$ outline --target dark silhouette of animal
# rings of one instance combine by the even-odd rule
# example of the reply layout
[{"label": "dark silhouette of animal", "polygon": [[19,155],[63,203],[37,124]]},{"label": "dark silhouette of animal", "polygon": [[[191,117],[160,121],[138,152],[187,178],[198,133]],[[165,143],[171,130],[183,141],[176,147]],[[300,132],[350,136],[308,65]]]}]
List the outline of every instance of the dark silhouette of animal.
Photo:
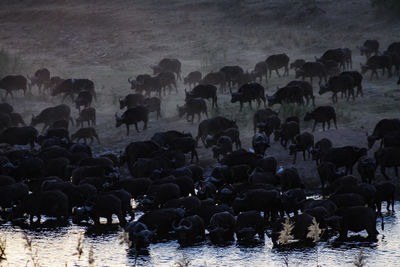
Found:
[{"label": "dark silhouette of animal", "polygon": [[345,74],[343,75],[342,75],[331,77],[326,85],[321,85],[320,88],[319,94],[321,95],[327,92],[331,91],[332,93],[332,101],[333,103],[338,102],[338,98],[337,95],[340,91],[343,94],[347,95],[347,101],[349,100],[352,95],[353,100],[354,102],[355,98],[354,92],[355,82],[354,78],[350,75]]},{"label": "dark silhouette of animal", "polygon": [[208,85],[208,84],[216,86],[219,85],[220,89],[221,93],[222,92],[225,90],[226,84],[225,74],[222,72],[211,72],[207,74],[200,80],[199,85]]},{"label": "dark silhouette of animal", "polygon": [[129,109],[135,107],[139,105],[143,105],[145,99],[143,95],[141,94],[129,94],[122,99],[120,97],[119,101],[120,105],[120,109],[127,107],[127,109]]},{"label": "dark silhouette of animal", "polygon": [[387,51],[388,52],[391,54],[395,54],[400,55],[400,42],[394,42],[392,43],[388,46]]},{"label": "dark silhouette of animal", "polygon": [[381,119],[376,125],[374,129],[372,134],[370,135],[367,134],[368,148],[372,148],[374,144],[377,140],[381,140],[381,148],[383,144],[383,139],[386,134],[390,132],[399,131],[400,131],[400,120],[398,119]]},{"label": "dark silhouette of animal", "polygon": [[138,122],[143,121],[144,125],[143,130],[147,129],[148,117],[148,113],[149,113],[147,108],[142,106],[137,106],[139,107],[129,109],[124,112],[120,117],[116,114],[115,113],[116,122],[116,126],[117,128],[121,126],[123,124],[125,124],[127,129],[127,136],[129,136],[129,125],[130,125],[134,124],[137,132],[139,132],[138,126]]},{"label": "dark silhouette of animal", "polygon": [[236,84],[239,85],[239,81],[238,79],[244,74],[244,70],[239,66],[224,66],[218,71],[224,73],[225,77],[225,80],[229,88],[230,88]]},{"label": "dark silhouette of animal", "polygon": [[335,164],[331,162],[323,161],[318,165],[317,170],[320,178],[322,193],[324,195],[326,195],[325,186],[327,183],[331,184],[338,178],[342,176],[342,173],[337,172],[337,168]]},{"label": "dark silhouette of animal", "polygon": [[193,85],[194,86],[199,83],[202,78],[202,75],[200,71],[192,71],[194,72],[190,72],[184,79],[184,85],[188,84],[190,89]]},{"label": "dark silhouette of animal", "polygon": [[[346,67],[346,57],[347,52],[346,50],[341,48],[336,48],[338,49],[331,49],[326,51],[320,58],[316,58],[316,61],[319,62],[325,62],[331,60],[336,61],[344,70]],[[350,58],[351,56],[351,50],[350,52]]]},{"label": "dark silhouette of animal", "polygon": [[257,234],[259,239],[262,240],[264,239],[264,234],[265,228],[264,221],[262,217],[259,212],[253,210],[239,213],[236,220],[236,236],[239,241],[250,241],[253,239],[255,234]]},{"label": "dark silhouette of animal", "polygon": [[205,145],[205,140],[208,135],[214,135],[229,128],[238,128],[236,124],[236,121],[226,119],[226,118],[219,116],[216,117],[204,120],[199,124],[198,129],[198,133],[196,139],[197,143],[200,138],[202,141],[203,145]]},{"label": "dark silhouette of animal", "polygon": [[308,106],[310,99],[312,100],[312,104],[315,105],[314,97],[313,92],[313,88],[311,84],[309,82],[305,81],[299,81],[295,80],[290,82],[286,85],[286,87],[295,86],[299,87],[303,89],[303,94]]},{"label": "dark silhouette of animal", "polygon": [[297,69],[296,68],[296,73],[295,78],[297,79],[301,77],[303,81],[306,77],[310,78],[311,85],[312,83],[313,77],[319,77],[319,84],[321,84],[323,78],[324,78],[326,83],[327,81],[327,72],[326,68],[324,64],[320,62],[306,62],[303,66]]},{"label": "dark silhouette of animal", "polygon": [[217,140],[215,145],[212,148],[213,154],[213,158],[217,159],[218,163],[219,161],[219,157],[220,155],[225,156],[229,153],[233,152],[232,151],[232,141],[230,137],[228,136],[220,136]]},{"label": "dark silhouette of animal", "polygon": [[391,131],[384,135],[383,140],[382,138],[382,143],[384,147],[400,147],[400,131]]},{"label": "dark silhouette of animal", "polygon": [[131,85],[131,89],[136,91],[138,94],[142,94],[143,90],[145,93],[145,97],[150,97],[151,93],[151,92],[155,92],[158,97],[161,97],[162,85],[162,83],[159,77],[153,77],[146,75],[148,76],[142,76],[140,77],[138,76],[135,81],[129,78],[128,77],[128,81]]},{"label": "dark silhouette of animal", "polygon": [[362,157],[358,160],[357,169],[361,177],[363,183],[367,183],[371,184],[375,179],[375,177],[376,165],[374,160],[370,158],[366,157]]},{"label": "dark silhouette of animal", "polygon": [[392,205],[392,212],[394,212],[394,207],[395,193],[396,189],[395,185],[389,182],[379,184],[375,184],[376,191],[375,198],[375,202],[377,209],[379,215],[381,212],[381,203],[384,201],[388,202],[387,203],[387,210],[389,213],[390,209],[390,205]]},{"label": "dark silhouette of animal", "polygon": [[69,217],[70,212],[69,209],[69,201],[67,196],[62,192],[58,190],[52,190],[48,191],[34,193],[30,195],[23,201],[21,209],[26,212],[29,216],[30,223],[32,226],[33,222],[34,216],[38,217],[36,223],[40,224],[41,216],[46,215],[52,217],[56,217],[59,221],[63,220],[66,221]]},{"label": "dark silhouette of animal", "polygon": [[400,148],[398,147],[383,147],[385,148],[381,148],[377,151],[376,151],[374,155],[376,163],[376,167],[380,166],[380,169],[383,176],[387,179],[389,179],[389,178],[386,173],[386,168],[390,168],[393,167],[395,172],[395,175],[398,176],[398,168],[400,165]]},{"label": "dark silhouette of animal", "polygon": [[234,235],[235,231],[236,223],[235,217],[230,213],[226,211],[222,212],[215,213],[211,218],[208,226],[208,230],[210,238],[210,240],[214,243],[223,243],[227,241],[233,241],[234,239]]},{"label": "dark silhouette of animal", "polygon": [[240,134],[238,129],[236,128],[229,128],[225,130],[220,132],[212,136],[207,137],[205,141],[205,147],[208,148],[216,144],[218,140],[221,136],[226,136],[230,138],[233,145],[234,142],[236,145],[236,149],[242,148],[241,147]]},{"label": "dark silhouette of animal", "polygon": [[195,87],[189,92],[185,91],[186,96],[185,101],[186,102],[191,98],[199,98],[207,99],[207,100],[211,98],[212,104],[212,109],[214,106],[218,109],[217,96],[217,88],[213,85],[209,84],[205,85],[201,84]]},{"label": "dark silhouette of animal", "polygon": [[3,77],[0,81],[0,89],[2,89],[6,91],[6,92],[5,96],[3,100],[5,100],[9,94],[12,98],[14,97],[12,91],[21,90],[23,90],[24,95],[25,95],[27,88],[27,80],[24,76],[20,75],[10,75]]},{"label": "dark silhouette of animal", "polygon": [[379,41],[375,40],[366,40],[361,47],[357,47],[360,51],[361,56],[365,55],[367,59],[373,54],[378,55],[379,47]]},{"label": "dark silhouette of animal", "polygon": [[73,102],[74,100],[74,96],[75,94],[79,94],[80,91],[85,90],[89,91],[94,98],[96,99],[95,87],[93,81],[92,81],[88,79],[68,79],[63,81],[55,87],[52,91],[51,95],[54,96],[64,93],[62,100],[63,102],[69,95],[71,98]]},{"label": "dark silhouette of animal", "polygon": [[[204,113],[208,119],[208,117],[207,106],[205,100],[201,98],[189,98],[187,102],[182,106],[177,105],[178,113],[178,114],[180,118],[184,116],[186,113],[186,117],[187,121],[189,121],[193,123],[195,114],[199,115],[198,116],[198,121],[200,121],[201,117],[201,113]],[[191,120],[189,120],[189,116],[191,116]]]},{"label": "dark silhouette of animal", "polygon": [[87,90],[81,90],[78,94],[77,98],[75,99],[75,103],[76,107],[80,112],[80,107],[83,106],[86,108],[90,107],[92,100],[93,97],[91,93]]},{"label": "dark silhouette of animal", "polygon": [[52,107],[46,108],[40,112],[37,116],[32,115],[31,126],[35,126],[38,124],[43,123],[44,125],[42,131],[43,132],[47,127],[51,126],[54,122],[59,120],[62,119],[69,121],[70,120],[73,124],[73,120],[71,116],[70,117],[71,111],[68,105],[63,104],[62,104]]},{"label": "dark silhouette of animal", "polygon": [[280,129],[274,131],[274,138],[275,142],[280,140],[281,145],[286,149],[288,143],[290,140],[293,144],[295,139],[294,139],[296,135],[300,134],[300,128],[298,123],[292,121],[282,124]]},{"label": "dark silhouette of animal", "polygon": [[185,136],[183,137],[179,137],[175,138],[172,142],[167,145],[168,150],[170,150],[176,152],[187,153],[191,152],[191,164],[193,161],[194,157],[196,157],[196,160],[199,161],[198,155],[196,149],[196,140],[194,139],[190,136]]},{"label": "dark silhouette of animal", "polygon": [[34,127],[30,126],[24,126],[22,127],[10,127],[6,129],[2,132],[0,134],[0,143],[6,143],[12,145],[25,145],[29,144],[33,150],[34,145],[37,140],[38,134],[37,130]]},{"label": "dark silhouette of animal", "polygon": [[[348,207],[340,208],[336,211],[335,216],[330,217],[326,220],[329,225],[335,230],[339,231],[340,235],[339,238],[343,239],[347,238],[347,234],[349,230],[355,232],[366,230],[368,234],[368,239],[375,240],[378,233],[376,229],[376,215],[375,211],[368,207],[355,206],[357,207]],[[382,221],[383,224],[383,218]]]},{"label": "dark silhouette of animal", "polygon": [[267,64],[267,69],[269,73],[269,77],[271,77],[272,72],[274,69],[279,78],[280,76],[279,71],[277,71],[281,68],[284,68],[285,70],[283,75],[289,75],[289,57],[285,54],[275,54],[277,55],[272,55],[268,57],[265,61]]},{"label": "dark silhouette of animal", "polygon": [[357,71],[345,71],[339,74],[342,75],[350,75],[354,80],[354,86],[357,87],[356,96],[360,95],[363,96],[362,86],[362,82],[363,78],[361,74]]},{"label": "dark silhouette of animal", "polygon": [[0,104],[0,112],[3,113],[9,114],[13,112],[14,110],[13,106],[5,102],[1,103]]},{"label": "dark silhouette of animal", "polygon": [[80,111],[79,116],[80,117],[76,118],[76,124],[78,127],[82,127],[84,126],[84,122],[88,122],[88,126],[95,126],[96,124],[96,112],[95,108],[91,107],[87,108],[84,108],[84,109]]},{"label": "dark silhouette of animal", "polygon": [[179,243],[185,245],[192,244],[198,241],[205,239],[205,228],[203,219],[199,216],[197,215],[193,215],[180,219],[177,223],[173,224],[173,228],[174,230],[177,234],[177,238]]},{"label": "dark silhouette of animal", "polygon": [[[276,116],[279,114],[268,108],[264,109],[258,110],[254,113],[253,118],[253,125],[254,133],[256,133],[257,125],[260,123],[266,123],[269,117],[273,115]],[[280,126],[279,124],[278,128]]]},{"label": "dark silhouette of animal", "polygon": [[293,162],[294,165],[296,162],[297,152],[303,152],[303,159],[306,160],[306,152],[307,150],[308,154],[309,159],[311,154],[311,149],[315,148],[314,147],[314,137],[311,133],[305,132],[295,136],[294,141],[294,143],[289,146],[290,155],[294,155]]},{"label": "dark silhouette of animal", "polygon": [[252,141],[252,146],[254,150],[255,153],[260,155],[264,155],[266,150],[270,145],[269,146],[270,141],[268,137],[263,133],[258,133],[254,135]]},{"label": "dark silhouette of animal", "polygon": [[166,236],[169,232],[173,230],[173,222],[180,220],[183,216],[183,210],[178,208],[179,209],[171,208],[163,208],[159,209],[153,210],[146,213],[137,220],[146,225],[150,231],[155,229],[158,237]]},{"label": "dark silhouette of animal", "polygon": [[[313,224],[313,216],[310,215],[306,213],[301,214],[293,216],[289,220],[294,226],[291,232],[291,234],[295,240],[307,241],[307,235],[309,231],[309,227]],[[280,235],[280,234],[283,229],[284,219],[281,219],[277,221],[272,225],[272,231],[270,235],[272,242],[275,247],[281,245],[278,242]]]},{"label": "dark silhouette of animal", "polygon": [[247,102],[249,103],[249,107],[252,109],[251,101],[256,100],[259,108],[261,101],[261,99],[264,103],[264,108],[266,104],[266,99],[264,95],[264,87],[257,83],[249,83],[243,85],[239,88],[237,92],[232,93],[230,90],[231,94],[231,103],[240,102],[240,111],[242,111],[243,105],[243,103]]},{"label": "dark silhouette of animal", "polygon": [[389,55],[377,55],[370,57],[367,61],[365,65],[364,65],[360,63],[361,67],[361,74],[365,74],[370,69],[371,73],[370,79],[372,80],[374,73],[377,79],[379,79],[379,76],[377,71],[378,69],[382,69],[382,75],[386,74],[385,73],[385,69],[387,69],[389,78],[392,75],[391,70],[392,63],[391,58]]},{"label": "dark silhouette of animal", "polygon": [[311,112],[307,112],[304,118],[304,121],[307,121],[314,120],[313,131],[314,133],[317,123],[322,123],[322,126],[324,132],[325,130],[325,123],[329,124],[328,125],[328,131],[330,128],[330,121],[333,120],[333,121],[337,130],[337,125],[335,109],[333,107],[329,106],[320,106],[315,109]]},{"label": "dark silhouette of animal", "polygon": [[258,122],[256,126],[258,129],[259,133],[264,133],[268,137],[276,130],[280,128],[281,124],[281,121],[278,116],[274,115],[272,115],[268,117],[262,122]]},{"label": "dark silhouette of animal", "polygon": [[182,80],[181,75],[181,62],[177,59],[164,58],[155,66],[150,66],[153,70],[153,75],[156,75],[162,72],[166,72],[166,71],[174,73],[177,77],[178,80]]},{"label": "dark silhouette of animal", "polygon": [[169,94],[174,87],[177,94],[178,92],[177,88],[176,79],[174,73],[170,72],[165,72],[165,71],[160,73],[155,77],[159,78],[160,82],[161,82],[161,86],[164,92],[164,97],[166,94],[166,89],[169,88]]},{"label": "dark silhouette of animal", "polygon": [[84,143],[86,143],[86,139],[90,139],[91,141],[91,145],[93,142],[93,136],[97,140],[100,145],[100,141],[98,135],[96,131],[93,127],[88,127],[86,128],[81,128],[71,135],[71,139],[72,141],[77,140],[78,143],[81,139],[84,139]]},{"label": "dark silhouette of animal", "polygon": [[344,147],[331,148],[327,151],[321,160],[331,162],[335,164],[337,168],[341,167],[345,167],[345,172],[346,176],[350,171],[350,174],[352,174],[354,165],[358,160],[358,159],[367,154],[367,152],[366,148],[361,148],[353,146],[342,146]]},{"label": "dark silhouette of animal", "polygon": [[157,121],[160,116],[161,118],[161,102],[160,98],[156,97],[149,97],[145,99],[143,105],[147,108],[149,113],[154,112],[156,112],[156,115]]},{"label": "dark silhouette of animal", "polygon": [[271,96],[267,96],[268,102],[268,106],[272,106],[275,104],[291,103],[304,104],[304,91],[302,87],[296,86],[285,86],[287,87],[280,88]]},{"label": "dark silhouette of animal", "polygon": [[123,215],[121,201],[118,197],[112,194],[98,194],[91,197],[86,201],[85,210],[93,220],[96,225],[100,225],[100,217],[106,218],[108,224],[112,224],[112,215],[114,214],[118,217],[119,223],[122,227],[127,223]]},{"label": "dark silhouette of animal", "polygon": [[257,165],[258,161],[262,158],[261,156],[251,152],[249,152],[243,149],[239,149],[234,151],[226,156],[221,160],[221,165],[226,165],[230,167],[240,165],[247,165],[252,169],[254,169]]},{"label": "dark silhouette of animal", "polygon": [[22,117],[19,113],[18,113],[13,112],[9,114],[10,120],[10,126],[12,126],[16,127],[20,125],[24,126],[26,125]]},{"label": "dark silhouette of animal", "polygon": [[400,85],[400,75],[399,78],[397,82],[398,85]]},{"label": "dark silhouette of animal", "polygon": [[259,82],[261,83],[262,81],[262,77],[265,76],[265,80],[267,81],[267,73],[268,75],[267,63],[265,61],[261,61],[256,64],[252,73],[254,77],[255,78],[259,78]]},{"label": "dark silhouette of animal", "polygon": [[328,151],[333,146],[331,141],[330,140],[326,138],[322,138],[322,139],[315,143],[315,147],[311,152],[312,155],[312,159],[316,161],[317,165],[320,163],[321,158],[323,158],[327,150]]},{"label": "dark silhouette of animal", "polygon": [[30,91],[33,85],[35,85],[38,87],[38,91],[40,95],[42,92],[42,87],[44,91],[45,90],[48,88],[50,81],[50,71],[46,68],[41,68],[36,71],[32,77],[27,76],[30,81],[29,86],[28,84]]},{"label": "dark silhouette of animal", "polygon": [[294,69],[295,70],[302,67],[306,62],[304,59],[296,59],[295,61],[290,64],[290,69]]}]

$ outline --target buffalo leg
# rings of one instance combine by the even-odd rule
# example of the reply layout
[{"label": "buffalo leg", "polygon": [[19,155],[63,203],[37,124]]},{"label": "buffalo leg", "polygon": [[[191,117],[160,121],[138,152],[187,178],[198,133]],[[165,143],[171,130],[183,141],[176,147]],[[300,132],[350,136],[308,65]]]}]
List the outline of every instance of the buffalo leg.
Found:
[{"label": "buffalo leg", "polygon": [[394,168],[396,177],[398,177],[398,168],[396,165]]},{"label": "buffalo leg", "polygon": [[330,125],[330,120],[327,121],[328,127],[328,131],[330,129],[331,123]]},{"label": "buffalo leg", "polygon": [[253,102],[249,101],[249,106],[252,111],[252,103]]},{"label": "buffalo leg", "polygon": [[307,151],[303,150],[303,158],[305,162],[306,160],[306,152]]},{"label": "buffalo leg", "polygon": [[139,134],[139,130],[138,125],[139,124],[135,123],[134,122],[135,128]]},{"label": "buffalo leg", "polygon": [[128,137],[129,135],[129,126],[130,125],[126,124],[127,134]]},{"label": "buffalo leg", "polygon": [[242,111],[243,103],[244,102],[240,102],[240,111]]},{"label": "buffalo leg", "polygon": [[296,162],[297,154],[297,150],[294,154],[293,163],[294,165]]},{"label": "buffalo leg", "polygon": [[276,73],[277,73],[278,77],[282,77],[281,76],[278,69],[275,69]]},{"label": "buffalo leg", "polygon": [[317,121],[314,121],[313,130],[312,131],[314,132],[316,127]]},{"label": "buffalo leg", "polygon": [[100,144],[100,141],[98,135],[95,135],[96,140],[97,138],[98,144]]},{"label": "buffalo leg", "polygon": [[325,131],[325,121],[322,122],[323,131]]},{"label": "buffalo leg", "polygon": [[201,112],[199,112],[198,115],[198,122],[200,122],[201,118]]}]

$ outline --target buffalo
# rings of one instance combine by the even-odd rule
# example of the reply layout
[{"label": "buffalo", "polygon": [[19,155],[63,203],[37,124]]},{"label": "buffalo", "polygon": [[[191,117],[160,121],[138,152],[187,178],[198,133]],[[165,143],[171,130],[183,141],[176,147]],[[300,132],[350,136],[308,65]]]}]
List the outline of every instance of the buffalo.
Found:
[{"label": "buffalo", "polygon": [[116,122],[116,126],[117,128],[121,126],[123,124],[125,124],[127,129],[127,136],[129,136],[129,125],[134,124],[137,131],[138,133],[139,131],[137,123],[143,120],[144,124],[143,130],[147,129],[148,117],[148,109],[142,106],[137,106],[139,107],[129,109],[124,112],[119,118],[117,114],[115,114]]}]

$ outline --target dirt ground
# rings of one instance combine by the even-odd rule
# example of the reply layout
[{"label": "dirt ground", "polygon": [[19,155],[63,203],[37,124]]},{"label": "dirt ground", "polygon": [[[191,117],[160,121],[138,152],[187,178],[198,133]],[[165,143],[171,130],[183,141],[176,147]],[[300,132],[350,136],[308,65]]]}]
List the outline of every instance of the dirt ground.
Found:
[{"label": "dirt ground", "polygon": [[[30,76],[37,68],[47,67],[52,74],[67,78],[88,78],[93,80],[99,97],[94,106],[97,111],[98,124],[97,128],[102,144],[93,146],[96,152],[111,151],[119,153],[130,142],[149,138],[156,132],[177,129],[197,135],[197,121],[193,124],[177,117],[176,105],[183,103],[185,86],[179,82],[179,94],[172,94],[162,99],[162,119],[157,121],[153,113],[147,130],[139,133],[131,130],[131,136],[127,137],[124,128],[115,128],[115,113],[121,114],[117,99],[131,92],[127,81],[128,77],[151,72],[150,66],[165,57],[177,58],[181,60],[184,75],[194,70],[200,70],[203,74],[226,65],[239,65],[246,69],[252,69],[256,63],[275,53],[287,53],[292,60],[299,58],[312,60],[328,48],[347,47],[353,51],[353,69],[358,71],[365,58],[360,56],[357,47],[367,39],[376,39],[380,41],[382,52],[391,42],[400,41],[400,20],[380,14],[371,8],[369,0],[317,0],[317,9],[306,4],[313,1],[275,0],[222,0],[218,1],[152,0],[141,1],[115,0],[111,1],[99,0],[19,0],[1,0],[0,5],[0,47],[21,57],[24,62],[24,68],[18,72]],[[371,132],[378,119],[398,117],[400,90],[396,83],[398,76],[369,81],[369,72],[364,78],[364,97],[348,102],[341,100],[335,105],[338,115],[338,128],[324,132],[319,128],[315,135],[315,140],[325,137],[331,138],[335,146],[350,145],[366,147],[366,131]],[[219,99],[220,107],[219,114],[238,121],[244,148],[251,147],[253,111],[246,106],[240,113],[238,104],[231,104],[229,95],[220,95]],[[11,102],[29,123],[32,115],[47,107],[60,103],[62,99],[39,95],[35,89],[26,98],[19,94]],[[308,186],[319,185],[314,161],[303,161],[300,153],[296,166]],[[277,142],[267,152],[276,157],[282,166],[292,166],[292,158]],[[289,77],[278,78],[274,74],[265,86],[269,95],[279,87],[294,79],[293,69]],[[201,166],[208,167],[216,164],[211,151],[200,147]],[[331,104],[330,95],[318,95],[318,84],[313,82],[317,105]],[[301,123],[302,131],[312,131],[309,123]],[[217,111],[211,111],[212,116],[217,115]],[[74,109],[73,114],[77,117],[78,111]]]}]

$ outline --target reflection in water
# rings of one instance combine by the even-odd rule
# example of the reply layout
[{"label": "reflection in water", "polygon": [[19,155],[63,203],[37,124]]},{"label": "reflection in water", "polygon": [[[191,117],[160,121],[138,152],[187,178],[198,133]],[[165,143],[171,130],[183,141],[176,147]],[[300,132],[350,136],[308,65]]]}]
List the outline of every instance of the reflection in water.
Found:
[{"label": "reflection in water", "polygon": [[[225,246],[215,246],[206,241],[195,246],[187,247],[182,247],[175,241],[154,244],[150,246],[148,255],[136,255],[128,250],[126,244],[121,242],[122,229],[117,226],[102,226],[98,227],[70,225],[63,227],[54,227],[51,222],[46,223],[36,230],[8,224],[0,226],[0,234],[7,239],[6,255],[7,259],[3,264],[13,266],[25,266],[27,261],[30,260],[28,266],[32,266],[32,257],[36,257],[41,266],[88,266],[89,250],[93,247],[94,257],[94,266],[131,266],[135,265],[140,266],[172,266],[177,262],[189,261],[192,266],[282,266],[285,259],[289,261],[289,266],[314,266],[318,264],[324,266],[335,266],[352,264],[361,247],[368,266],[399,266],[400,256],[400,226],[397,215],[400,211],[400,203],[396,202],[395,206],[396,214],[385,214],[385,231],[380,230],[380,219],[378,218],[377,228],[380,233],[377,243],[370,243],[365,241],[366,232],[360,232],[363,237],[351,236],[351,242],[338,243],[332,238],[323,242],[312,248],[272,249],[272,243],[267,236],[264,242],[252,244],[248,246],[234,242]],[[79,237],[84,234],[83,246],[84,252],[80,259],[75,255]],[[25,247],[24,232],[31,241],[34,255]]]}]

